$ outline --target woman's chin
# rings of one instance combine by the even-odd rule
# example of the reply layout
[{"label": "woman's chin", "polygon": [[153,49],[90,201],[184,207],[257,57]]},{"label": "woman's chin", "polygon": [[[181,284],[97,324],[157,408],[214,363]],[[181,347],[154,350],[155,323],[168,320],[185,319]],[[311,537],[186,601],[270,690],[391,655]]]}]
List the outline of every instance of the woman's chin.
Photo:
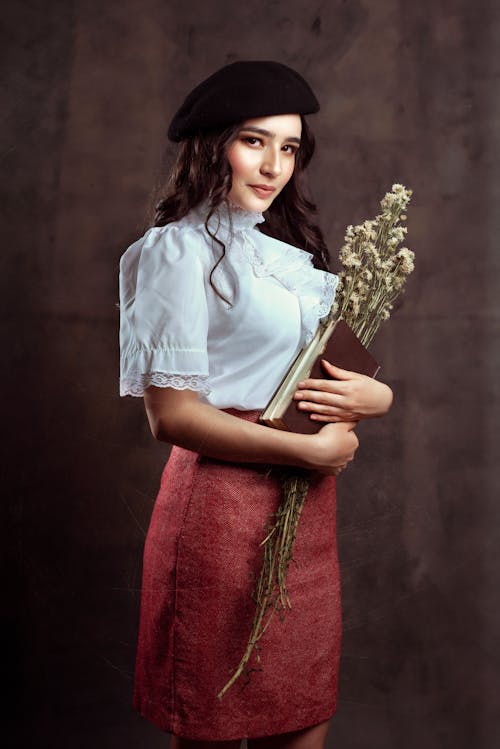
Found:
[{"label": "woman's chin", "polygon": [[270,206],[274,199],[275,195],[263,197],[256,194],[251,187],[248,187],[248,195],[239,193],[238,195],[234,196],[230,194],[228,196],[229,202],[245,210],[252,212],[263,212]]}]

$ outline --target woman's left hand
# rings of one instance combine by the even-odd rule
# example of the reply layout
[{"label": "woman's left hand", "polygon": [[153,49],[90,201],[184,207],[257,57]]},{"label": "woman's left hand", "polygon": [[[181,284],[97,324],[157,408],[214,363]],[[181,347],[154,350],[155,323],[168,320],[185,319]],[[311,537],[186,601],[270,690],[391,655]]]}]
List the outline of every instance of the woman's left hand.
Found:
[{"label": "woman's left hand", "polygon": [[378,381],[371,377],[337,367],[326,360],[322,360],[326,373],[336,379],[307,379],[298,383],[298,389],[294,396],[300,410],[308,411],[312,420],[326,422],[351,421],[380,416],[386,413],[392,405],[393,395],[391,388],[384,383]]}]

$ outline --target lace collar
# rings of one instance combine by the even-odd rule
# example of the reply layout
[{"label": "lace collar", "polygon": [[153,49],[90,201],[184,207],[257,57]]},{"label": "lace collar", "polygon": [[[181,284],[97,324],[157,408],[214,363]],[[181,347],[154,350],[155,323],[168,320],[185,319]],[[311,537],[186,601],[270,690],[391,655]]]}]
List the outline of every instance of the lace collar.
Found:
[{"label": "lace collar", "polygon": [[[263,223],[265,219],[262,213],[247,210],[230,201],[226,202],[224,201],[217,207],[215,212],[209,222],[209,226],[215,234],[221,226],[229,235],[231,231],[238,232],[248,230],[253,228],[259,223]],[[195,221],[203,224],[209,212],[209,200],[207,199],[197,205],[190,213]]]},{"label": "lace collar", "polygon": [[304,250],[267,236],[260,234],[256,242],[254,237],[247,236],[243,250],[253,269],[254,274],[258,277],[272,276],[297,297],[301,311],[303,345],[307,345],[315,334],[319,321],[329,313],[334,301],[339,280],[339,275],[313,267],[312,254]]}]

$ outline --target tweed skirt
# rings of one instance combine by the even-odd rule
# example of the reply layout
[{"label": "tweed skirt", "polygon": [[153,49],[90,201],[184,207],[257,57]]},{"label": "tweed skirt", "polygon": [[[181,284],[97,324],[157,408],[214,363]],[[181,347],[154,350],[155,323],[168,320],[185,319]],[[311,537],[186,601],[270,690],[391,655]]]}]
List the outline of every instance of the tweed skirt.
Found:
[{"label": "tweed skirt", "polygon": [[[341,592],[336,540],[336,477],[315,473],[303,508],[286,584],[292,607],[280,618],[277,612],[259,642],[261,662],[257,664],[255,649],[248,665],[256,670],[240,677],[219,700],[216,696],[228,681],[246,649],[255,611],[252,593],[261,568],[266,525],[281,501],[277,466],[223,462],[174,446],[164,469],[145,542],[140,617],[133,700],[135,710],[162,730],[181,737],[211,741],[262,737],[301,729],[328,720],[336,711],[341,634]],[[223,409],[228,413],[256,422],[260,412]]]}]

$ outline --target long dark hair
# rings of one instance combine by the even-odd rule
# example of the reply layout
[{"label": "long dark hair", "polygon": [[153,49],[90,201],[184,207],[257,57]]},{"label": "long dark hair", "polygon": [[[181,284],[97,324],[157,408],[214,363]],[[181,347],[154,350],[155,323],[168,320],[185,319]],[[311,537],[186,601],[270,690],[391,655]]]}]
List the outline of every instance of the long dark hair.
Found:
[{"label": "long dark hair", "polygon": [[[226,200],[232,186],[232,172],[227,156],[228,147],[237,137],[241,127],[240,123],[223,129],[205,131],[181,141],[175,161],[168,180],[155,201],[154,226],[162,226],[181,219],[202,201],[208,200],[209,211],[205,221],[205,230],[222,248],[222,254],[210,274],[210,283],[217,295],[229,303],[217,290],[212,282],[212,275],[225,255],[226,245],[210,230],[209,221],[221,203]],[[305,170],[312,158],[315,148],[315,139],[304,117],[300,115],[302,123],[301,143],[296,155],[294,170],[289,181],[264,214],[265,222],[257,225],[260,232],[310,252],[314,267],[328,271],[330,256],[320,228],[312,219],[317,213],[316,205],[305,196]]]}]

